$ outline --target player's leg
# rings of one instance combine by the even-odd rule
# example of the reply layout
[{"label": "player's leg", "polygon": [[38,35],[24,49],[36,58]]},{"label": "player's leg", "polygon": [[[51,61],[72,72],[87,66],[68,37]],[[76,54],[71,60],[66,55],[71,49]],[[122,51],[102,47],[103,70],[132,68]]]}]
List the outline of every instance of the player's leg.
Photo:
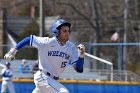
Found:
[{"label": "player's leg", "polygon": [[[37,72],[34,76],[34,81],[36,86],[41,93],[47,93],[45,92],[50,93],[69,93],[69,91],[61,84],[55,80],[51,78],[43,73],[39,71],[37,71]],[[35,90],[32,92],[37,93],[35,92],[34,91],[37,91],[37,89],[35,89]]]},{"label": "player's leg", "polygon": [[33,93],[42,93],[39,88],[36,87],[32,92]]},{"label": "player's leg", "polygon": [[69,93],[68,89],[60,83],[57,81],[49,77],[48,80],[48,82],[52,88],[54,88],[56,92],[53,93]]},{"label": "player's leg", "polygon": [[43,84],[45,85],[41,84],[43,85],[40,84],[36,85],[36,87],[32,93],[69,93],[67,89],[61,84],[50,78],[49,80],[48,78],[48,82],[51,82],[51,84],[47,83]]},{"label": "player's leg", "polygon": [[43,73],[39,71],[37,71],[34,75],[34,82],[36,86],[36,87],[32,93],[54,93],[55,91],[48,83],[47,78],[48,80],[48,76],[47,76]]},{"label": "player's leg", "polygon": [[[52,90],[50,86],[50,88],[46,86],[37,86],[33,91],[32,93],[55,93],[55,90],[53,88]],[[58,93],[57,91],[56,93]]]},{"label": "player's leg", "polygon": [[10,81],[9,80],[7,87],[8,85],[8,88],[10,92],[11,93],[15,93],[15,90],[12,82]]},{"label": "player's leg", "polygon": [[3,81],[1,87],[1,93],[6,93],[7,85],[7,81]]},{"label": "player's leg", "polygon": [[38,88],[39,88],[41,93],[55,93],[57,91],[51,87],[52,86],[46,85],[44,86],[38,86]]}]

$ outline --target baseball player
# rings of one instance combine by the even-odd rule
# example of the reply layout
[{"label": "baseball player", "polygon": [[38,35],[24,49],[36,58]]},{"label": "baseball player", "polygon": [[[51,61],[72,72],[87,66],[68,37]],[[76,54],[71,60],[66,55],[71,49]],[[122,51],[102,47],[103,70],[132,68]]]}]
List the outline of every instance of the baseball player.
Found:
[{"label": "baseball player", "polygon": [[11,63],[7,62],[6,61],[5,68],[3,68],[1,72],[2,78],[1,92],[2,93],[6,93],[7,87],[9,89],[10,93],[15,93],[15,92],[12,82],[12,76],[13,74],[11,69],[10,68],[10,64]]},{"label": "baseball player", "polygon": [[39,63],[39,71],[37,71],[34,75],[34,80],[36,87],[33,91],[32,93],[69,93],[69,92],[62,84],[57,81],[62,72],[63,72],[68,64],[71,64],[77,72],[82,73],[83,71],[84,59],[85,49],[84,45],[80,44],[76,48],[75,46],[71,41],[70,43],[69,38],[71,31],[70,29],[71,25],[70,23],[62,19],[58,19],[52,24],[52,28],[51,30],[54,34],[55,32],[55,36],[50,38],[48,37],[38,37],[34,35],[32,35],[29,37],[27,37],[18,43],[15,48],[11,48],[11,49],[4,57],[5,59],[10,60],[10,61],[14,59],[17,51],[27,45],[35,47],[38,49]]}]

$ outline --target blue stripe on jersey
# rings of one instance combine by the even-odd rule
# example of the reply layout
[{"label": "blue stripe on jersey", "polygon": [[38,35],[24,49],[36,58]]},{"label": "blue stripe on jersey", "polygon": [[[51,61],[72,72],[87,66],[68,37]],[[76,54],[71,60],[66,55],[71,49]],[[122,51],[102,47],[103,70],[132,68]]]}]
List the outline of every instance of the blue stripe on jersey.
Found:
[{"label": "blue stripe on jersey", "polygon": [[30,46],[32,46],[33,39],[33,35],[31,35],[31,41]]},{"label": "blue stripe on jersey", "polygon": [[20,49],[30,44],[30,37],[27,37],[25,38],[16,45],[16,49]]}]

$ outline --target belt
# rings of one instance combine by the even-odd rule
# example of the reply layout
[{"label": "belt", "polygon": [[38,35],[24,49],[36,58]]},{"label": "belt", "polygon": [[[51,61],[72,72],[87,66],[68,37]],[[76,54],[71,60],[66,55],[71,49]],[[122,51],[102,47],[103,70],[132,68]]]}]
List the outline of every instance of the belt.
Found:
[{"label": "belt", "polygon": [[2,80],[5,81],[12,81],[10,80]]},{"label": "belt", "polygon": [[39,69],[39,71],[43,71],[47,76],[52,76],[52,78],[56,80],[60,79],[58,78],[60,77],[53,76],[48,72],[46,71],[41,70],[43,69]]}]

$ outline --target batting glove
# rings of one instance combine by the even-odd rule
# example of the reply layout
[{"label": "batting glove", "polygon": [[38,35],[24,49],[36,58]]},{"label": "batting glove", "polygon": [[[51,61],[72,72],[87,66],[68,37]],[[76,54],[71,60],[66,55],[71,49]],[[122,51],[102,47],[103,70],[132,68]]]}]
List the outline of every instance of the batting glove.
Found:
[{"label": "batting glove", "polygon": [[78,53],[80,58],[84,58],[85,54],[85,46],[83,44],[79,44],[77,47],[78,49]]},{"label": "batting glove", "polygon": [[19,51],[15,48],[11,48],[9,52],[5,54],[4,59],[9,60],[7,61],[11,61],[15,59],[16,52]]}]

